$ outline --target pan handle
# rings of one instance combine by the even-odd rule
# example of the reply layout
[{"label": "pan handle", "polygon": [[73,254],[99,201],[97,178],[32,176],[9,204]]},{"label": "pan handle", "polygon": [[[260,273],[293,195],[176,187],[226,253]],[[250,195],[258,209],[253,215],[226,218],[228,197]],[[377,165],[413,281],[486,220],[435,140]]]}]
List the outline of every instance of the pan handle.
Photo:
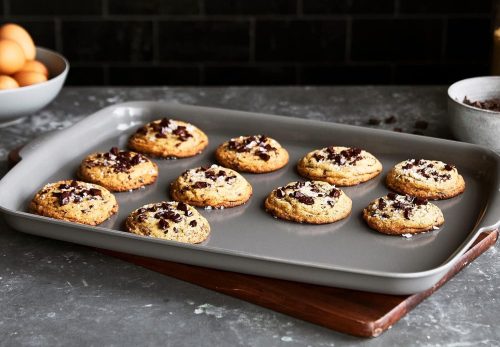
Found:
[{"label": "pan handle", "polygon": [[43,143],[54,134],[57,130],[52,130],[46,132],[42,134],[25,144],[10,151],[8,156],[8,160],[11,167],[19,162],[26,157]]}]

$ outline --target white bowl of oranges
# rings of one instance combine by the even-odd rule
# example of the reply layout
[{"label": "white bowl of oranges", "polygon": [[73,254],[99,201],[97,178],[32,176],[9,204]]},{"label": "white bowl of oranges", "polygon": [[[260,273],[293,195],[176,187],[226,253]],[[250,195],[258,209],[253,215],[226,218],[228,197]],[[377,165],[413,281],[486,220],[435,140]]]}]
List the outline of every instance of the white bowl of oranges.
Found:
[{"label": "white bowl of oranges", "polygon": [[69,68],[69,62],[61,55],[46,48],[36,47],[29,33],[19,25],[9,23],[0,26],[0,127],[17,119],[31,114],[41,109],[53,100],[59,93],[67,76]]}]

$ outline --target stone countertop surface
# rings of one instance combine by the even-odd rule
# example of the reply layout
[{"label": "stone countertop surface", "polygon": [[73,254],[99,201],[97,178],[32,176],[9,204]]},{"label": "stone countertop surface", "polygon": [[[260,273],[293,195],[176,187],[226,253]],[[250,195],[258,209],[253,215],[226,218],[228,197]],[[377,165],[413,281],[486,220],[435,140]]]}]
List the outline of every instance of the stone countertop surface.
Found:
[{"label": "stone countertop surface", "polygon": [[[338,333],[261,307],[183,282],[101,254],[83,246],[22,234],[11,229],[0,221],[0,345],[56,346],[83,345],[136,346],[140,345],[187,346],[407,346],[500,346],[500,330],[495,327],[500,319],[500,268],[499,245],[494,246],[382,335],[374,339],[361,339]],[[429,136],[450,138],[446,123],[446,87],[365,87],[336,87],[144,88],[65,88],[54,102],[46,108],[14,125],[0,129],[0,177],[7,172],[7,154],[12,149],[47,131],[64,128],[106,106],[126,101],[157,100],[251,111],[335,122],[393,130],[397,128],[407,132],[420,131]],[[415,122],[424,120],[429,126],[425,129],[415,129]],[[369,118],[381,120],[380,125],[370,125]],[[397,121],[388,124],[384,121],[395,115]]]}]

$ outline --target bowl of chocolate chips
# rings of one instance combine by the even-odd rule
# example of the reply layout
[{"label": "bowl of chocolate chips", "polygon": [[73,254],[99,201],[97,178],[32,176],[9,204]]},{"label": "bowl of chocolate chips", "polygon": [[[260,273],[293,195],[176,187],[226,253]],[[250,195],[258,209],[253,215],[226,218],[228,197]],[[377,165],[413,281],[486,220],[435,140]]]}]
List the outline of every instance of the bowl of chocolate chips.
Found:
[{"label": "bowl of chocolate chips", "polygon": [[486,76],[466,79],[457,82],[450,86],[448,90],[448,108],[449,122],[453,135],[459,140],[486,146],[500,153],[500,76]]}]

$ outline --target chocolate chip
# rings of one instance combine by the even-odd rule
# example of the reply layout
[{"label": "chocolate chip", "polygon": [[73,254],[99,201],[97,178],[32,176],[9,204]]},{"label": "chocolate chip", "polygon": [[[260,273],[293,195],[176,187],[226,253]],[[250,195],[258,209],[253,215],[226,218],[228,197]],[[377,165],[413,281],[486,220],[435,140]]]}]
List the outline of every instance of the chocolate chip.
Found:
[{"label": "chocolate chip", "polygon": [[325,158],[325,157],[317,153],[314,153],[313,156],[314,159],[319,162],[320,161],[324,160]]},{"label": "chocolate chip", "polygon": [[368,124],[371,125],[379,125],[381,122],[381,120],[376,118],[371,118],[368,120]]},{"label": "chocolate chip", "polygon": [[330,190],[329,196],[332,197],[336,198],[340,196],[340,190],[339,190],[335,188],[334,189],[333,188],[331,192]]},{"label": "chocolate chip", "polygon": [[160,229],[165,230],[169,227],[169,223],[164,219],[160,219],[158,223],[158,224],[160,228]]},{"label": "chocolate chip", "polygon": [[405,208],[403,213],[404,217],[404,218],[409,220],[411,215],[411,209],[409,208]]},{"label": "chocolate chip", "polygon": [[143,214],[139,214],[136,219],[139,222],[144,222],[147,218],[147,216]]},{"label": "chocolate chip", "polygon": [[116,147],[112,147],[109,152],[114,155],[117,156],[119,153],[119,149]]},{"label": "chocolate chip", "polygon": [[156,133],[155,136],[157,138],[165,138],[168,136],[162,133]]},{"label": "chocolate chip", "polygon": [[382,210],[383,209],[387,206],[387,205],[383,198],[379,198],[378,203],[378,209]]},{"label": "chocolate chip", "polygon": [[406,170],[411,169],[414,165],[410,163],[405,164],[402,168],[402,169]]},{"label": "chocolate chip", "polygon": [[148,131],[147,129],[148,128],[144,126],[140,128],[136,131],[136,133],[144,135],[146,135]]},{"label": "chocolate chip", "polygon": [[186,216],[192,216],[192,213],[187,204],[183,203],[184,202],[179,202],[177,206],[178,209],[182,211],[183,211]]},{"label": "chocolate chip", "polygon": [[463,103],[470,106],[478,108],[492,111],[496,112],[500,112],[500,99],[489,99],[482,101],[471,101],[465,96],[463,100]]},{"label": "chocolate chip", "polygon": [[196,227],[197,225],[197,224],[196,220],[193,220],[188,224],[192,227]]},{"label": "chocolate chip", "polygon": [[67,184],[60,184],[58,187],[58,189],[62,190],[69,189],[71,186]]},{"label": "chocolate chip", "polygon": [[75,188],[78,187],[78,182],[74,180],[72,180],[70,186]]},{"label": "chocolate chip", "polygon": [[429,202],[427,200],[422,198],[416,197],[415,197],[413,201],[416,205],[425,205]]},{"label": "chocolate chip", "polygon": [[392,124],[397,122],[397,118],[393,115],[390,116],[386,118],[385,118],[384,122],[387,124]]},{"label": "chocolate chip", "polygon": [[314,204],[314,200],[312,197],[306,196],[300,192],[297,191],[293,193],[293,197],[297,199],[300,202],[307,205],[312,205]]},{"label": "chocolate chip", "polygon": [[381,216],[383,217],[381,218],[389,218],[390,217],[387,213],[383,213]]},{"label": "chocolate chip", "polygon": [[403,209],[404,207],[403,203],[402,203],[398,201],[395,202],[391,205],[396,209]]},{"label": "chocolate chip", "polygon": [[68,191],[63,191],[65,192],[61,192],[59,196],[58,195],[59,203],[62,207],[63,206],[69,203],[70,203],[71,199],[72,193]]},{"label": "chocolate chip", "polygon": [[92,188],[90,189],[88,190],[90,191],[88,191],[91,196],[102,196],[102,193],[100,189]]},{"label": "chocolate chip", "polygon": [[417,120],[414,124],[414,128],[424,130],[428,128],[428,122],[427,122],[423,120]]},{"label": "chocolate chip", "polygon": [[160,122],[159,123],[160,126],[163,127],[169,127],[170,123],[170,119],[166,118],[162,118]]},{"label": "chocolate chip", "polygon": [[259,152],[258,154],[259,158],[265,161],[268,161],[270,159],[270,155],[267,155],[269,154],[263,152]]},{"label": "chocolate chip", "polygon": [[191,186],[195,189],[199,189],[206,188],[210,185],[206,182],[200,181],[196,182]]},{"label": "chocolate chip", "polygon": [[449,164],[445,164],[445,170],[450,171],[454,169],[456,167],[453,165]]},{"label": "chocolate chip", "polygon": [[398,195],[392,192],[389,192],[387,195],[388,199],[393,200],[395,200],[397,196]]},{"label": "chocolate chip", "polygon": [[279,198],[284,198],[285,196],[285,194],[283,190],[279,188],[276,191],[276,196]]}]

